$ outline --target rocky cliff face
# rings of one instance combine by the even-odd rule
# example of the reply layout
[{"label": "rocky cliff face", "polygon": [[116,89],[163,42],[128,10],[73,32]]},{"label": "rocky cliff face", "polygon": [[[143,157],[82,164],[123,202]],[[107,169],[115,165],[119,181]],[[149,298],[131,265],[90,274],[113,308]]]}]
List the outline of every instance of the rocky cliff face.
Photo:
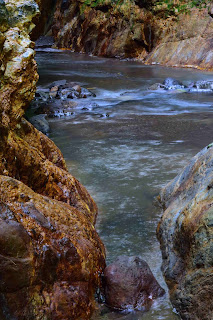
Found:
[{"label": "rocky cliff face", "polygon": [[56,44],[59,48],[69,48],[74,51],[90,53],[102,56],[128,58],[126,57],[138,58],[148,64],[160,64],[172,66],[197,67],[195,68],[213,70],[212,42],[212,36],[213,20],[207,9],[202,11],[194,9],[188,14],[167,15],[166,9],[155,5],[155,1],[138,1],[128,0],[115,2],[110,0],[96,1],[68,0],[58,0],[57,3],[52,30],[55,38]]},{"label": "rocky cliff face", "polygon": [[0,0],[0,195],[0,316],[1,320],[10,319],[26,320],[49,319],[88,319],[94,307],[94,292],[100,281],[100,275],[105,265],[104,256],[104,247],[95,230],[94,225],[97,213],[97,206],[86,190],[67,170],[65,162],[59,149],[47,137],[37,130],[23,118],[24,113],[35,93],[38,77],[34,55],[34,45],[28,37],[34,26],[32,19],[36,19],[39,12],[38,4],[31,0]]},{"label": "rocky cliff face", "polygon": [[160,223],[158,227],[157,234],[160,241],[163,258],[163,270],[170,293],[170,297],[173,304],[184,320],[211,320],[213,312],[213,303],[212,299],[213,293],[213,193],[213,146],[208,146],[196,155],[182,173],[178,176],[162,190],[160,197],[160,201],[163,207],[164,212]]}]

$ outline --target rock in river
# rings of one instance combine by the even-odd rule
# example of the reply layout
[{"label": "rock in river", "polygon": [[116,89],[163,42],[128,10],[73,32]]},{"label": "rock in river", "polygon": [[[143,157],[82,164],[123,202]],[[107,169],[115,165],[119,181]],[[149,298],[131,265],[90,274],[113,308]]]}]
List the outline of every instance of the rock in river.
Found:
[{"label": "rock in river", "polygon": [[159,199],[163,208],[164,212],[158,227],[157,233],[161,246],[163,261],[163,270],[166,281],[169,288],[171,301],[183,320],[212,320],[213,310],[213,209],[213,148],[211,144],[196,155],[180,174],[163,189],[160,195]]},{"label": "rock in river", "polygon": [[82,212],[67,204],[38,194],[21,182],[10,177],[0,176],[0,251],[1,255],[0,264],[0,310],[1,320],[12,319],[28,320],[45,319],[53,320],[88,319],[93,306],[94,286],[99,286],[99,276],[104,266],[103,247],[93,225]]},{"label": "rock in river", "polygon": [[139,257],[133,256],[134,257],[123,256],[119,256],[116,261],[111,264],[107,266],[104,272],[104,280],[105,294],[106,304],[112,308],[120,310],[148,310],[152,304],[153,300],[165,294],[163,287],[162,289],[153,275],[147,263]]},{"label": "rock in river", "polygon": [[[97,213],[97,206],[86,190],[68,171],[62,154],[52,141],[39,131],[23,117],[24,113],[35,94],[38,77],[36,63],[34,59],[34,45],[28,37],[34,26],[33,21],[39,13],[38,6],[43,1],[14,0],[6,1],[0,0],[0,320],[12,319],[21,320],[52,320],[89,319],[95,304],[94,297],[95,291],[100,282],[100,275],[105,266],[105,254],[104,247],[95,229],[94,225]],[[44,100],[44,104],[49,98],[46,91],[40,91],[36,98]]]}]

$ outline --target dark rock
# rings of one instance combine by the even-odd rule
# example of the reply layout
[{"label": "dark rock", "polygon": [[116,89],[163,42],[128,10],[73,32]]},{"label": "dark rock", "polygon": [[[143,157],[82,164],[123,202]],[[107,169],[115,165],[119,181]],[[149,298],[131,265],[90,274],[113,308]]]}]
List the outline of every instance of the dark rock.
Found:
[{"label": "dark rock", "polygon": [[35,43],[35,49],[40,48],[47,48],[51,47],[54,43],[54,41],[53,37],[49,36],[41,36]]},{"label": "dark rock", "polygon": [[46,117],[47,115],[45,114],[41,114],[34,116],[29,119],[30,123],[32,123],[36,129],[37,129],[45,134],[47,134],[49,131],[50,130],[48,120],[47,122]]},{"label": "dark rock", "polygon": [[104,283],[106,304],[112,308],[122,310],[148,310],[152,304],[153,300],[165,294],[163,287],[162,289],[153,275],[147,263],[140,258],[135,256],[131,257],[123,256],[119,256],[117,260],[108,266],[106,268],[104,272]]},{"label": "dark rock", "polygon": [[45,114],[49,116],[47,117],[55,117],[68,116],[72,114],[77,106],[77,103],[73,101],[63,101],[59,100],[55,99],[57,100],[46,102],[48,103],[41,104],[37,110],[35,111],[39,114]]},{"label": "dark rock", "polygon": [[9,15],[5,5],[5,2],[2,0],[0,0],[0,31],[5,31],[8,27],[8,21]]}]

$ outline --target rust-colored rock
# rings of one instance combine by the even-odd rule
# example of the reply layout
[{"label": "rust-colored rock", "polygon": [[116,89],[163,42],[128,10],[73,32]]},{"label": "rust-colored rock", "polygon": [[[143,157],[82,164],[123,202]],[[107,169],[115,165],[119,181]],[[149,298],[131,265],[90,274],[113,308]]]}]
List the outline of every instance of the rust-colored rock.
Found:
[{"label": "rust-colored rock", "polygon": [[53,22],[52,31],[55,38],[56,44],[59,48],[69,48],[78,52],[84,52],[102,56],[115,57],[135,57],[139,56],[143,57],[147,55],[156,40],[155,36],[153,20],[153,16],[149,11],[142,9],[132,1],[121,1],[118,5],[114,2],[106,0],[100,3],[95,6],[87,4],[83,1],[79,0],[73,1],[66,1],[58,0]]},{"label": "rust-colored rock", "polygon": [[88,319],[93,308],[95,288],[99,286],[99,277],[104,267],[104,248],[92,224],[82,212],[62,202],[37,194],[24,184],[10,177],[0,176],[0,250],[1,254],[0,269],[1,278],[0,285],[0,294],[2,301],[0,307],[2,311],[7,310],[10,316],[20,320],[37,319]]},{"label": "rust-colored rock", "polygon": [[94,225],[97,213],[97,206],[86,190],[67,170],[65,162],[60,151],[51,140],[31,125],[23,116],[25,111],[35,94],[38,77],[36,63],[34,59],[34,45],[28,37],[34,26],[32,22],[33,18],[37,19],[39,11],[38,4],[32,0],[0,0],[0,175],[0,316],[1,320],[11,319],[24,320],[52,320],[89,319],[94,307],[94,293],[99,284],[100,275],[105,266],[105,254],[104,247],[95,230]]},{"label": "rust-colored rock", "polygon": [[213,147],[210,145],[196,155],[180,175],[179,175],[164,188],[161,193],[159,199],[163,207],[164,213],[158,227],[157,232],[161,247],[163,260],[163,270],[166,281],[169,288],[171,301],[176,309],[180,314],[181,318],[185,320],[212,320],[213,310],[213,219],[213,172],[212,168],[213,160]]},{"label": "rust-colored rock", "polygon": [[174,13],[172,14],[164,7],[157,5],[155,1],[133,1],[131,0],[115,2],[110,0],[106,0],[99,2],[87,2],[80,0],[71,1],[67,0],[57,0],[56,8],[53,21],[52,31],[56,44],[60,48],[69,48],[75,51],[90,53],[101,56],[129,58],[137,58],[147,64],[160,64],[168,66],[185,67],[193,67],[201,69],[213,70],[213,61],[212,46],[213,38],[212,34],[213,24],[211,9],[204,9],[200,11],[197,9],[193,9],[187,14]]},{"label": "rust-colored rock", "polygon": [[145,64],[158,64],[177,67],[193,67],[199,69],[213,70],[213,37],[212,33],[213,27],[213,20],[205,9],[201,11],[194,9],[188,15],[184,14],[180,15],[175,23],[173,22],[164,30],[160,41],[146,58]]},{"label": "rust-colored rock", "polygon": [[133,256],[134,257],[123,256],[119,256],[114,262],[106,267],[104,271],[104,284],[106,304],[113,309],[130,311],[137,310],[141,310],[146,311],[152,306],[153,300],[159,297],[164,295],[165,291],[160,286],[151,271],[147,263],[139,257]]}]

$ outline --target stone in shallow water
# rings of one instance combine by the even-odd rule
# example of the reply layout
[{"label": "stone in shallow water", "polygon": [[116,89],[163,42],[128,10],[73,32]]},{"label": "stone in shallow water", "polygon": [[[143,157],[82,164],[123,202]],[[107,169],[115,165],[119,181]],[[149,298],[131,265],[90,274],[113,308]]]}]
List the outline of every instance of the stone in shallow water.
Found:
[{"label": "stone in shallow water", "polygon": [[40,131],[44,133],[45,134],[49,132],[49,130],[50,130],[48,121],[46,119],[47,115],[45,114],[40,114],[35,116],[34,116],[29,120],[35,127],[36,128]]},{"label": "stone in shallow water", "polygon": [[153,275],[147,263],[139,257],[135,256],[130,257],[126,256],[119,256],[116,261],[111,264],[107,266],[104,272],[104,283],[106,304],[112,308],[120,310],[147,310],[151,307],[153,300],[165,294],[163,287],[162,289]]}]

